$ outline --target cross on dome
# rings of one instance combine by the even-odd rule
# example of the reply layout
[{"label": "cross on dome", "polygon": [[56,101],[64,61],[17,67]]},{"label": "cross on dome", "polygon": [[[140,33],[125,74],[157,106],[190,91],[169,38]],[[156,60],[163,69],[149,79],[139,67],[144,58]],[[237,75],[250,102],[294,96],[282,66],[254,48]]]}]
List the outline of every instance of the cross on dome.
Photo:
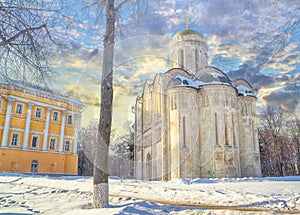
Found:
[{"label": "cross on dome", "polygon": [[187,8],[186,15],[186,30],[189,30],[190,29],[190,25],[189,16],[188,10]]}]

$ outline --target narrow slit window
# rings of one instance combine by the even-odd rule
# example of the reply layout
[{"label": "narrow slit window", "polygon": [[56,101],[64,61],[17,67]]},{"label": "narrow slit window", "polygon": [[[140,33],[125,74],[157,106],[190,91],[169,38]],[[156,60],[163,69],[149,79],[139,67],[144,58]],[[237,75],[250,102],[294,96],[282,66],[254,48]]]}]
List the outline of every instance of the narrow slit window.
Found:
[{"label": "narrow slit window", "polygon": [[235,147],[236,145],[236,135],[235,126],[234,113],[232,113],[232,124],[233,130],[232,128],[233,132],[233,143]]},{"label": "narrow slit window", "polygon": [[199,54],[198,50],[195,50],[195,62],[196,66],[195,64],[196,68],[196,72],[198,70],[198,66],[199,62],[198,63],[199,59]]},{"label": "narrow slit window", "polygon": [[184,58],[184,51],[182,48],[181,53],[181,68],[184,68],[184,63],[185,65]]},{"label": "narrow slit window", "polygon": [[186,119],[187,118],[183,117],[183,147],[186,148]]},{"label": "narrow slit window", "polygon": [[226,114],[225,117],[225,121],[224,119],[225,123],[225,145],[228,146],[230,145],[229,139],[228,128],[228,122]]},{"label": "narrow slit window", "polygon": [[218,128],[218,124],[217,113],[215,113],[215,131],[216,145],[219,145]]}]

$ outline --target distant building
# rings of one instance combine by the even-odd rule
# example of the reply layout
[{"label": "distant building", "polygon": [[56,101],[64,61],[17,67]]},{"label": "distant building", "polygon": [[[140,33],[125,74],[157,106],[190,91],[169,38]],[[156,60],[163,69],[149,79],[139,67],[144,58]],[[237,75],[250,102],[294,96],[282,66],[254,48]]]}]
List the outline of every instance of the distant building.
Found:
[{"label": "distant building", "polygon": [[135,124],[136,128],[135,137],[135,178],[145,180],[167,180],[176,178],[221,177],[248,177],[261,176],[260,159],[256,118],[256,101],[255,90],[246,80],[240,79],[231,81],[227,75],[219,69],[208,66],[207,46],[204,37],[199,33],[190,29],[188,25],[186,29],[174,35],[170,43],[170,63],[171,69],[164,73],[156,74],[153,83],[147,81],[144,86],[142,95],[137,98],[135,109],[136,113]]},{"label": "distant building", "polygon": [[81,112],[84,106],[80,101],[73,100],[59,93],[34,86],[20,84],[17,82],[11,82],[0,81],[0,144],[0,172],[44,173],[51,174],[77,174],[77,166],[78,162],[77,147],[78,133],[80,125]]}]

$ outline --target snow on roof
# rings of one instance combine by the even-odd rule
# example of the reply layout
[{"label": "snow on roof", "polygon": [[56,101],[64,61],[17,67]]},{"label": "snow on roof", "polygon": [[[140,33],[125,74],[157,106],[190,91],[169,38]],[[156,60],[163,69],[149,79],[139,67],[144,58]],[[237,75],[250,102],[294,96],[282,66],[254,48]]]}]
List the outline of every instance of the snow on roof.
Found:
[{"label": "snow on roof", "polygon": [[241,84],[239,84],[236,86],[234,87],[238,90],[238,94],[241,94],[245,96],[255,96],[252,90],[246,86]]},{"label": "snow on roof", "polygon": [[201,83],[202,85],[217,84],[221,84],[230,85],[231,87],[231,83],[227,76],[223,74],[216,72],[210,72],[210,71],[201,75],[198,79]]},{"label": "snow on roof", "polygon": [[214,78],[223,77],[227,77],[223,74],[222,74],[215,72],[209,72],[209,74],[211,74]]},{"label": "snow on roof", "polygon": [[179,84],[175,84],[175,86],[189,86],[197,89],[200,88],[201,84],[201,82],[197,80],[195,81],[193,81],[186,77],[181,75],[177,75],[177,76],[173,78],[180,80],[182,82]]},{"label": "snow on roof", "polygon": [[193,81],[196,77],[202,84],[203,85],[227,85],[232,87],[233,85],[233,83],[228,76],[228,75],[219,69],[215,67],[210,66],[206,66],[198,70],[193,79]]},{"label": "snow on roof", "polygon": [[[201,77],[198,79],[194,81],[184,76],[180,75],[175,76],[173,80],[176,80],[177,78],[178,82],[175,81],[169,85],[172,86],[187,86],[198,89],[202,87],[201,86],[205,85],[214,84],[231,85],[230,81],[227,78],[227,77],[219,73],[215,72],[210,72],[212,73],[207,73],[205,74],[212,75],[213,79],[214,80],[206,81],[201,80]],[[226,78],[226,80],[219,79],[222,78]]]}]

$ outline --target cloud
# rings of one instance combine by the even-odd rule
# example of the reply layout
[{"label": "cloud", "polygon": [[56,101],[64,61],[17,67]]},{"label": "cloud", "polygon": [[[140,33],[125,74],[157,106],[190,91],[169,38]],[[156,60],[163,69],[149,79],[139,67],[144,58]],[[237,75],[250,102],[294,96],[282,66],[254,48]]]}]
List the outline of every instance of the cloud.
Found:
[{"label": "cloud", "polygon": [[260,68],[256,66],[251,62],[244,62],[237,70],[231,71],[227,73],[231,79],[243,78],[244,79],[248,81],[255,87],[259,89],[260,88],[268,86],[274,85],[275,81],[273,77],[265,75],[260,72]]},{"label": "cloud", "polygon": [[244,62],[248,62],[253,61],[251,62],[255,63],[254,58],[255,60],[256,55],[255,53],[250,51],[250,47],[251,45],[247,43],[240,44],[240,41],[236,41],[232,40],[232,38],[225,36],[221,36],[215,34],[211,36],[210,36],[206,39],[207,41],[209,52],[209,63],[213,63],[216,59],[214,59],[222,55],[222,58],[231,59],[229,58],[237,59],[242,65],[243,63]]},{"label": "cloud", "polygon": [[[191,28],[197,30],[205,36],[208,45],[210,63],[227,72],[231,79],[242,77],[259,89],[259,102],[266,104],[277,104],[283,101],[287,109],[293,109],[296,104],[293,98],[298,95],[297,91],[299,80],[296,81],[299,76],[290,74],[297,74],[300,60],[299,40],[293,36],[290,39],[290,43],[267,64],[259,65],[256,58],[259,50],[273,35],[274,29],[286,20],[284,13],[291,10],[274,10],[275,6],[268,0],[265,5],[260,1],[251,1],[252,7],[245,7],[244,1],[229,0],[195,1],[185,1],[167,0],[165,1],[149,1],[149,7],[146,13],[139,17],[141,22],[137,23],[128,12],[118,27],[122,26],[121,34],[116,37],[115,50],[115,73],[114,79],[115,95],[114,99],[115,123],[119,123],[132,115],[130,108],[136,96],[141,93],[143,84],[146,79],[152,81],[156,73],[168,71],[168,44],[172,35],[185,28],[187,5],[190,14]],[[58,28],[59,33],[70,36],[70,49],[64,58],[56,59],[65,70],[60,76],[66,80],[66,89],[71,90],[70,84],[79,85],[78,94],[89,105],[88,112],[98,114],[99,110],[93,104],[99,105],[98,97],[102,63],[102,52],[103,26],[89,20],[84,20],[69,32],[65,29]],[[76,75],[80,80],[75,80]],[[291,8],[296,7],[291,4]]]},{"label": "cloud", "polygon": [[82,36],[84,34],[82,33],[77,30],[73,28],[71,29],[65,28],[61,26],[57,26],[52,29],[52,30],[57,32],[58,33],[62,34],[60,35],[65,35],[61,37],[74,38],[78,38]]},{"label": "cloud", "polygon": [[292,75],[274,76],[274,81],[275,83],[273,87],[269,86],[270,87],[263,87],[263,88],[259,90],[259,96],[260,100],[264,105],[279,106],[290,112],[295,113],[297,112],[300,106],[300,74],[296,74],[298,75]]},{"label": "cloud", "polygon": [[270,68],[274,69],[274,73],[281,75],[289,73],[295,70],[296,70],[296,64],[300,62],[300,49],[298,44],[294,43],[290,43],[289,45],[284,48],[281,52],[277,53],[275,57],[268,63],[263,66],[266,68]]},{"label": "cloud", "polygon": [[264,100],[266,100],[267,105],[279,106],[286,110],[287,111],[293,113],[297,110],[296,109],[300,103],[300,101],[299,96],[300,96],[299,92],[294,92],[292,93],[279,90],[278,91],[274,91],[268,95],[263,97]]},{"label": "cloud", "polygon": [[284,85],[288,82],[289,78],[290,77],[282,77],[280,81],[276,76],[271,76],[260,73],[262,68],[256,66],[251,62],[244,62],[237,70],[231,71],[227,73],[232,80],[239,78],[242,78],[246,80],[253,86],[258,90],[258,95],[257,95],[259,103],[265,105],[272,105],[277,104],[278,106],[278,100],[274,99],[274,92],[278,92],[283,91],[286,86]]},{"label": "cloud", "polygon": [[98,112],[100,105],[100,95],[98,91],[99,90],[91,90],[87,89],[84,85],[80,85],[70,84],[64,86],[64,93],[69,96],[77,98],[81,98],[80,99],[86,107],[86,110],[83,112],[82,117],[82,125],[86,126],[87,124],[88,126],[89,122],[93,121],[97,115],[99,111]]}]

